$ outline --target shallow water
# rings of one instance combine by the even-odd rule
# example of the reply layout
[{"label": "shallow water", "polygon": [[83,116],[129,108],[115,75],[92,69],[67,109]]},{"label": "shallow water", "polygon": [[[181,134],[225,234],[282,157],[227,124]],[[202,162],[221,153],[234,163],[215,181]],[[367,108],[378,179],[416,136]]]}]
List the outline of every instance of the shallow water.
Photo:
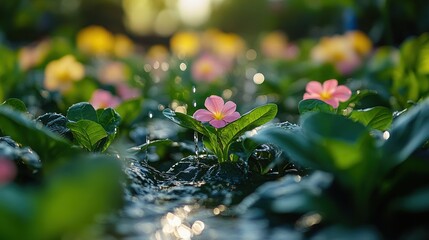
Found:
[{"label": "shallow water", "polygon": [[277,228],[269,226],[268,220],[251,211],[245,213],[237,211],[237,206],[263,183],[281,177],[275,173],[264,176],[258,175],[248,171],[248,167],[239,163],[233,163],[218,165],[213,156],[200,155],[197,162],[196,156],[190,156],[181,160],[165,172],[160,172],[143,161],[135,159],[130,159],[126,170],[128,181],[125,193],[125,200],[124,207],[117,213],[106,219],[104,238],[125,239],[285,239],[285,235],[290,239],[300,239],[300,234],[284,227]]}]

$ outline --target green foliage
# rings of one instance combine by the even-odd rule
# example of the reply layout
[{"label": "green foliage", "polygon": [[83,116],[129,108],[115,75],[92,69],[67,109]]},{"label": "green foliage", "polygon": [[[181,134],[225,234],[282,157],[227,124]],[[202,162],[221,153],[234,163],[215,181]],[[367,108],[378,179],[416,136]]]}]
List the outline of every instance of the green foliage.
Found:
[{"label": "green foliage", "polygon": [[121,119],[118,113],[114,110],[110,108],[104,109],[99,109],[96,111],[91,104],[84,102],[72,105],[67,112],[67,118],[70,122],[66,125],[72,132],[74,138],[77,143],[89,151],[105,151],[115,138],[119,124]]},{"label": "green foliage", "polygon": [[131,125],[132,121],[133,121],[137,118],[140,113],[139,108],[140,110],[143,103],[143,100],[140,98],[136,98],[138,99],[133,99],[127,100],[123,102],[118,106],[115,109],[119,115],[120,115],[122,120],[121,124],[125,126],[125,127]]},{"label": "green foliage", "polygon": [[[333,189],[322,194],[320,198],[323,203],[316,205],[304,204],[307,209],[301,213],[310,212],[317,212],[322,214],[326,221],[356,225],[365,224],[372,221],[375,216],[386,221],[393,214],[399,214],[404,211],[408,213],[429,210],[426,199],[428,194],[428,183],[418,181],[414,184],[407,182],[414,178],[413,174],[421,175],[427,174],[427,166],[412,157],[413,153],[422,148],[429,138],[429,99],[420,103],[397,118],[389,129],[390,135],[388,139],[374,137],[369,131],[377,126],[383,130],[389,125],[387,119],[390,114],[383,109],[374,109],[370,116],[362,117],[361,121],[366,122],[366,127],[362,124],[344,116],[322,112],[311,112],[303,115],[300,122],[300,129],[288,129],[275,126],[263,129],[250,139],[260,143],[271,143],[280,147],[291,159],[300,165],[330,173],[334,177],[336,184],[332,185]],[[275,211],[295,212],[285,205]],[[301,202],[308,202],[316,196],[302,196]],[[333,195],[332,192],[339,192],[350,197],[345,199],[341,196]],[[344,212],[338,206],[347,206],[348,210]],[[385,115],[386,120],[375,121]],[[398,191],[408,193],[403,193],[398,197]],[[278,199],[288,199],[284,195]],[[376,122],[385,122],[377,125]]]},{"label": "green foliage", "polygon": [[88,224],[94,223],[96,214],[105,213],[119,206],[121,190],[119,182],[122,175],[120,166],[115,158],[99,155],[68,155],[66,163],[57,166],[44,180],[42,185],[30,189],[12,184],[1,188],[0,195],[0,239],[59,239],[65,236],[72,236],[76,238],[85,237],[84,231]]},{"label": "green foliage", "polygon": [[198,132],[206,137],[204,144],[205,144],[207,148],[214,152],[217,157],[219,162],[231,161],[229,154],[229,149],[232,143],[239,137],[247,131],[249,131],[270,121],[277,115],[277,105],[273,104],[266,104],[266,105],[258,107],[244,114],[237,120],[220,129],[216,129],[210,126],[207,126],[196,120],[191,116],[184,114],[175,112],[170,109],[165,109],[162,114],[175,123],[183,127],[191,129]]},{"label": "green foliage", "polygon": [[351,119],[359,122],[371,128],[383,131],[388,129],[390,126],[393,120],[393,114],[391,110],[385,107],[382,107],[379,106],[371,108],[365,109],[352,111],[351,115],[350,116]]},{"label": "green foliage", "polygon": [[31,146],[47,164],[53,163],[71,151],[71,144],[65,139],[43,127],[42,127],[34,121],[28,118],[28,116],[23,113],[16,111],[7,106],[0,106],[0,128],[2,132],[21,144],[25,146]]},{"label": "green foliage", "polygon": [[20,81],[21,74],[17,70],[17,61],[15,53],[11,50],[1,45],[0,46],[0,56],[2,56],[2,60],[0,62],[0,77],[1,81],[0,96],[0,101],[5,100],[8,96],[13,87]]},{"label": "green foliage", "polygon": [[11,107],[16,110],[24,113],[27,112],[27,109],[24,103],[20,100],[16,98],[9,98],[0,105],[5,105]]},{"label": "green foliage", "polygon": [[162,140],[157,140],[151,141],[147,143],[142,144],[138,146],[133,147],[128,149],[128,152],[133,153],[135,153],[145,151],[150,147],[163,146],[170,145],[175,142],[168,139],[160,139]]},{"label": "green foliage", "polygon": [[304,113],[313,111],[318,112],[334,112],[334,108],[330,105],[326,103],[323,101],[316,99],[305,99],[307,100],[302,100],[300,101],[298,106],[299,112],[300,114],[304,114]]},{"label": "green foliage", "polygon": [[392,92],[401,107],[407,107],[407,101],[417,101],[422,98],[428,96],[429,88],[429,69],[428,65],[429,59],[428,55],[429,51],[429,34],[424,34],[416,38],[411,38],[403,43],[400,48],[400,61],[393,73],[393,79]]},{"label": "green foliage", "polygon": [[69,127],[73,134],[74,138],[78,143],[89,151],[95,151],[99,150],[99,145],[100,141],[108,136],[108,134],[101,125],[93,121],[87,120],[80,120],[76,122],[71,122],[66,125]]}]

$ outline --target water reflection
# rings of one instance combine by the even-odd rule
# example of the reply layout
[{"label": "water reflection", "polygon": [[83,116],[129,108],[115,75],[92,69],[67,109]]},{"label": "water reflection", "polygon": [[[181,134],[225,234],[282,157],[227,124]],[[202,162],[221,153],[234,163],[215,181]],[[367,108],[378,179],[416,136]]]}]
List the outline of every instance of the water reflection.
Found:
[{"label": "water reflection", "polygon": [[195,205],[186,205],[182,207],[176,208],[173,212],[169,212],[161,218],[160,222],[161,224],[161,228],[153,234],[153,239],[161,240],[166,239],[181,239],[185,240],[187,239],[191,239],[195,236],[202,234],[205,228],[205,223],[201,220],[192,220],[191,214],[199,209],[201,207],[197,204]]}]

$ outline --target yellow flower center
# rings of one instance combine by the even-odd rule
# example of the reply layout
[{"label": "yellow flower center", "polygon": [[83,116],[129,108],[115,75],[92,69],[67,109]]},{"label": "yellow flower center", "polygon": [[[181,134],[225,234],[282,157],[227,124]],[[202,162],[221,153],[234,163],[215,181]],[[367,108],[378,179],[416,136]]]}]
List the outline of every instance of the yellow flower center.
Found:
[{"label": "yellow flower center", "polygon": [[224,117],[222,113],[220,112],[217,112],[213,113],[214,118],[217,120],[222,120]]},{"label": "yellow flower center", "polygon": [[320,95],[321,100],[328,100],[332,98],[332,94],[328,92],[322,91],[322,93]]}]

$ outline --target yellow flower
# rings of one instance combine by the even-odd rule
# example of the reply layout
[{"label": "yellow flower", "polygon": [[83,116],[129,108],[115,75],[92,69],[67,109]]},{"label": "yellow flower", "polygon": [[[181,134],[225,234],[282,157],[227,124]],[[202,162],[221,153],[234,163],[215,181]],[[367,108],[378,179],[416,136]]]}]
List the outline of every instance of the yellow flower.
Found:
[{"label": "yellow flower", "polygon": [[112,52],[114,45],[114,36],[108,31],[104,28],[100,26],[90,26],[83,29],[78,33],[77,38],[77,45],[79,50],[89,55],[104,56],[108,55]]},{"label": "yellow flower", "polygon": [[46,66],[45,71],[44,87],[48,90],[53,91],[59,91],[63,93],[67,92],[72,87],[74,82],[81,80],[84,76],[85,70],[84,72],[84,67],[81,63],[77,62],[73,55],[67,55],[59,59],[52,61]]},{"label": "yellow flower", "polygon": [[264,55],[271,58],[283,58],[287,50],[287,46],[288,42],[287,36],[282,32],[278,31],[273,31],[275,32],[271,32],[264,36],[261,42],[261,49]]},{"label": "yellow flower", "polygon": [[349,42],[350,41],[355,51],[361,56],[365,56],[369,54],[372,48],[372,43],[368,36],[362,32],[358,31],[352,31],[347,33],[346,34],[346,39],[347,37]]},{"label": "yellow flower", "polygon": [[170,46],[173,53],[180,58],[194,57],[199,51],[200,49],[200,40],[198,34],[194,32],[179,32],[175,34],[171,38],[170,42]]},{"label": "yellow flower", "polygon": [[116,57],[126,57],[131,55],[134,50],[134,44],[132,40],[125,35],[121,34],[117,34],[114,38],[114,43],[113,51]]},{"label": "yellow flower", "polygon": [[150,47],[147,52],[147,56],[150,61],[164,61],[168,58],[168,54],[169,54],[168,50],[165,46],[158,44],[157,44]]},{"label": "yellow flower", "polygon": [[243,39],[238,35],[233,33],[228,33],[218,32],[218,34],[214,35],[214,39],[211,41],[213,41],[211,45],[213,52],[218,56],[223,59],[232,59],[238,56],[244,52],[245,48],[245,43]]}]

